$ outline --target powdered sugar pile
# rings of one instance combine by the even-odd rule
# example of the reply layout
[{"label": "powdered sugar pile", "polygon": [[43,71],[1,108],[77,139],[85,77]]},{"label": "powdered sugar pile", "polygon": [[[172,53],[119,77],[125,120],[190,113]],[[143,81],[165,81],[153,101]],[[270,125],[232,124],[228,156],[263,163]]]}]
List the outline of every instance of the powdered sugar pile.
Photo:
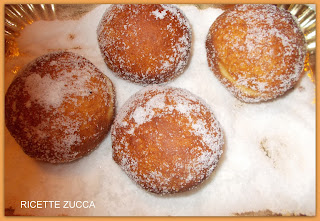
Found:
[{"label": "powdered sugar pile", "polygon": [[[169,82],[168,86],[184,88],[203,99],[213,111],[223,130],[225,139],[224,152],[215,171],[199,188],[172,196],[158,196],[147,192],[135,184],[112,159],[111,134],[106,138],[99,148],[81,160],[66,165],[53,165],[36,162],[24,154],[6,130],[5,136],[5,208],[15,208],[15,214],[52,215],[135,216],[224,216],[253,211],[271,211],[275,213],[315,215],[315,103],[315,86],[305,74],[295,88],[284,96],[269,102],[253,104],[242,103],[231,95],[215,77],[208,67],[205,48],[205,41],[209,28],[213,22],[223,11],[216,8],[201,10],[191,5],[178,5],[190,22],[193,34],[192,50],[189,64],[184,73],[173,81]],[[110,5],[100,5],[78,21],[40,21],[24,28],[18,41],[22,55],[13,59],[6,59],[5,67],[7,87],[13,77],[12,71],[16,66],[27,63],[36,57],[46,52],[63,49],[83,55],[92,62],[114,82],[117,98],[117,111],[135,93],[144,87],[126,81],[119,78],[107,68],[101,55],[97,41],[96,29],[103,14]],[[21,209],[20,200],[93,200],[96,208],[86,209]],[[195,132],[200,134],[202,122],[194,125]],[[205,152],[198,160],[207,159]],[[75,36],[71,41],[69,37],[70,33]],[[144,122],[135,115],[137,122]],[[162,98],[158,97],[160,107]],[[155,172],[154,177],[161,175]],[[185,109],[181,106],[180,112]]]}]

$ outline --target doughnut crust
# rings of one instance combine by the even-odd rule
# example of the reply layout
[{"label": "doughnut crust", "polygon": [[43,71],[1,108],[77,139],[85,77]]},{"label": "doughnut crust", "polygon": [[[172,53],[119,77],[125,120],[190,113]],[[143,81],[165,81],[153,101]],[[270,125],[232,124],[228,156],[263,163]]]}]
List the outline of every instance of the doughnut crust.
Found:
[{"label": "doughnut crust", "polygon": [[8,130],[27,155],[38,160],[53,163],[63,163],[72,161],[81,158],[96,148],[106,135],[110,128],[113,119],[115,96],[114,88],[110,79],[97,69],[90,61],[83,57],[70,52],[56,52],[41,56],[28,64],[26,68],[20,72],[10,85],[5,96],[5,120]]},{"label": "doughnut crust", "polygon": [[185,191],[195,187],[210,176],[216,166],[223,151],[222,147],[224,143],[222,130],[219,123],[208,106],[200,99],[187,90],[170,87],[162,87],[153,85],[146,87],[133,96],[125,103],[116,117],[111,130],[112,139],[113,157],[114,161],[122,168],[129,177],[145,189],[153,193],[162,194],[176,193]]},{"label": "doughnut crust", "polygon": [[189,22],[180,9],[172,5],[148,4],[122,4],[120,5],[113,5],[108,8],[104,14],[97,29],[98,41],[101,52],[108,67],[120,77],[129,81],[142,84],[157,84],[169,81],[181,74],[188,62],[191,48],[191,30]]},{"label": "doughnut crust", "polygon": [[207,36],[206,43],[207,58],[209,66],[215,75],[235,97],[244,102],[255,102],[266,101],[282,95],[296,84],[303,72],[306,51],[305,38],[297,23],[289,12],[281,9],[273,5],[239,5],[222,13],[214,22],[210,28]]}]

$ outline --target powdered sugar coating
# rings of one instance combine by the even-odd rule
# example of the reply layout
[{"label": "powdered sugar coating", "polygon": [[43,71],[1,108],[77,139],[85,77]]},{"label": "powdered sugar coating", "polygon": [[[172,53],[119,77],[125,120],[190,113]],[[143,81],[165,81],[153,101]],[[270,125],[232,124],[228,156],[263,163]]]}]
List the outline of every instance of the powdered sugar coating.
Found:
[{"label": "powdered sugar coating", "polygon": [[209,66],[222,83],[239,99],[246,102],[254,102],[265,101],[280,96],[293,87],[300,78],[302,74],[306,52],[305,40],[302,32],[290,13],[275,6],[271,5],[238,5],[233,9],[225,11],[211,26],[206,40],[206,47]]},{"label": "powdered sugar coating", "polygon": [[169,81],[181,74],[189,61],[191,46],[191,28],[189,22],[182,12],[176,6],[161,4],[154,5],[150,4],[144,5],[143,4],[135,5],[125,4],[127,5],[113,5],[106,10],[99,24],[97,31],[99,46],[107,66],[114,72],[124,79],[137,83],[144,84],[156,84]]},{"label": "powdered sugar coating", "polygon": [[111,130],[113,153],[113,158],[128,175],[132,179],[144,188],[152,192],[163,194],[181,192],[192,188],[198,185],[212,173],[217,164],[222,153],[222,147],[224,143],[222,131],[218,122],[215,118],[212,112],[205,102],[190,92],[184,89],[169,87],[149,86],[137,93],[128,100],[120,110],[116,117]]},{"label": "powdered sugar coating", "polygon": [[6,94],[6,99],[5,110],[7,128],[23,149],[25,153],[39,160],[55,163],[69,162],[79,158],[91,152],[102,140],[107,133],[111,123],[113,113],[115,96],[112,82],[105,76],[89,61],[83,57],[69,52],[56,52],[39,57],[28,65],[17,77],[10,86]]}]

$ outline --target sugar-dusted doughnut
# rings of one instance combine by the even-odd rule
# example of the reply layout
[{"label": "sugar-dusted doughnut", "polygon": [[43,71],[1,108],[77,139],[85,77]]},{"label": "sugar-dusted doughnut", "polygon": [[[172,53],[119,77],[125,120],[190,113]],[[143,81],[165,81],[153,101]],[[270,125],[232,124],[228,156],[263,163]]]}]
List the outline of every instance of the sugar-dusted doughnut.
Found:
[{"label": "sugar-dusted doughnut", "polygon": [[122,78],[136,83],[145,84],[154,84],[163,83],[173,79],[183,72],[188,62],[191,48],[191,28],[189,22],[180,9],[173,5],[151,4],[121,4],[119,5],[113,5],[108,8],[104,14],[99,24],[97,31],[99,46],[107,66],[114,72]]},{"label": "sugar-dusted doughnut", "polygon": [[26,154],[38,160],[54,163],[60,163],[69,162],[81,158],[96,148],[106,135],[110,128],[113,118],[115,97],[114,88],[112,82],[89,61],[85,58],[70,52],[55,52],[39,57],[30,63],[18,74],[9,87],[5,96],[5,119],[6,125],[9,131]]},{"label": "sugar-dusted doughnut", "polygon": [[113,157],[114,161],[122,168],[129,177],[145,189],[154,193],[162,194],[182,192],[195,187],[210,176],[216,166],[223,151],[223,146],[224,142],[222,130],[219,123],[210,108],[198,97],[186,90],[167,86],[164,87],[152,85],[143,89],[131,97],[122,107],[116,117],[111,130],[112,139]]},{"label": "sugar-dusted doughnut", "polygon": [[303,34],[295,20],[289,12],[272,5],[239,5],[222,13],[213,23],[209,30],[206,41],[206,45],[207,57],[209,66],[215,75],[227,88],[235,97],[245,102],[256,102],[269,100],[282,95],[296,84],[303,72],[305,56],[306,54],[305,39]]}]

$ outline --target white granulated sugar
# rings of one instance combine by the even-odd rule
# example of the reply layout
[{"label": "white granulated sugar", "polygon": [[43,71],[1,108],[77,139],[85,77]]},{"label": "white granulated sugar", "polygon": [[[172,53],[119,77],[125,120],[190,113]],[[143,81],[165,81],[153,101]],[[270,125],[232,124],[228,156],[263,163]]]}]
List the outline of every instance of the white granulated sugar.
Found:
[{"label": "white granulated sugar", "polygon": [[148,109],[143,109],[145,108],[138,107],[133,114],[133,117],[135,121],[138,125],[145,123],[147,121],[153,117],[151,116],[155,113],[151,110],[149,112]]},{"label": "white granulated sugar", "polygon": [[[52,107],[56,108],[60,106],[63,101],[64,96],[62,95],[63,91],[62,87],[65,87],[65,82],[63,81],[56,81],[54,80],[48,75],[41,78],[41,76],[37,74],[33,74],[29,76],[28,76],[25,83],[28,93],[32,99],[30,100],[42,104],[46,107]],[[54,91],[57,93],[52,93],[52,91]]]},{"label": "white granulated sugar", "polygon": [[[315,145],[315,86],[305,74],[295,87],[283,96],[269,102],[250,104],[241,102],[232,96],[214,76],[208,67],[205,46],[206,35],[212,23],[223,11],[215,8],[201,10],[191,5],[177,5],[184,13],[190,22],[192,30],[192,50],[189,63],[183,74],[166,85],[184,88],[202,98],[212,109],[224,132],[225,144],[222,157],[212,175],[197,188],[188,192],[172,195],[160,196],[148,193],[131,180],[112,159],[111,135],[110,133],[99,147],[89,155],[77,161],[68,164],[54,165],[38,162],[28,157],[16,143],[7,130],[5,130],[5,208],[14,208],[17,215],[55,216],[64,214],[70,216],[227,216],[245,212],[270,210],[275,213],[315,215]],[[88,59],[113,81],[116,91],[117,106],[116,111],[134,94],[144,87],[126,81],[119,78],[107,68],[100,53],[96,32],[100,19],[109,5],[100,5],[79,20],[65,21],[39,21],[26,27],[17,39],[21,53],[20,57],[5,59],[6,84],[12,77],[12,70],[17,65],[26,64],[35,58],[46,53],[58,50],[67,50],[80,54]],[[95,209],[24,209],[20,207],[20,200],[67,200],[94,201]],[[65,95],[62,83],[54,84],[45,76],[36,87],[30,89],[30,93],[36,93],[47,87],[57,90],[56,96],[46,99],[38,98],[39,101],[52,105],[58,105],[61,97]],[[150,105],[150,110],[157,105],[163,105],[163,98],[159,97],[145,105]],[[194,125],[195,133],[201,134],[205,125],[200,121]],[[143,123],[142,114],[152,115],[138,110],[134,117],[138,122]],[[163,11],[153,13],[159,19],[166,15]],[[181,105],[178,110],[188,113],[187,105]],[[247,41],[260,41],[259,37],[251,36]],[[198,160],[208,159],[205,152]],[[77,137],[70,137],[70,141],[77,142]],[[290,44],[289,39],[283,39],[284,43]],[[161,174],[153,173],[155,179]],[[124,166],[128,163],[128,159],[123,161]],[[164,10],[173,10],[169,6]],[[262,89],[264,85],[256,85]],[[208,136],[208,142],[212,142]],[[205,164],[213,162],[201,162]]]},{"label": "white granulated sugar", "polygon": [[26,89],[31,98],[31,101],[37,103],[41,105],[48,110],[52,108],[58,108],[64,101],[68,99],[68,95],[86,96],[89,93],[84,89],[86,83],[89,79],[88,76],[83,76],[76,81],[73,81],[73,76],[72,72],[62,72],[60,76],[56,79],[52,79],[49,74],[42,77],[37,74],[32,74],[26,77],[25,84]]},{"label": "white granulated sugar", "polygon": [[156,18],[157,19],[163,19],[167,13],[166,10],[164,10],[161,12],[159,12],[158,8],[157,10],[152,12],[152,13]]}]

